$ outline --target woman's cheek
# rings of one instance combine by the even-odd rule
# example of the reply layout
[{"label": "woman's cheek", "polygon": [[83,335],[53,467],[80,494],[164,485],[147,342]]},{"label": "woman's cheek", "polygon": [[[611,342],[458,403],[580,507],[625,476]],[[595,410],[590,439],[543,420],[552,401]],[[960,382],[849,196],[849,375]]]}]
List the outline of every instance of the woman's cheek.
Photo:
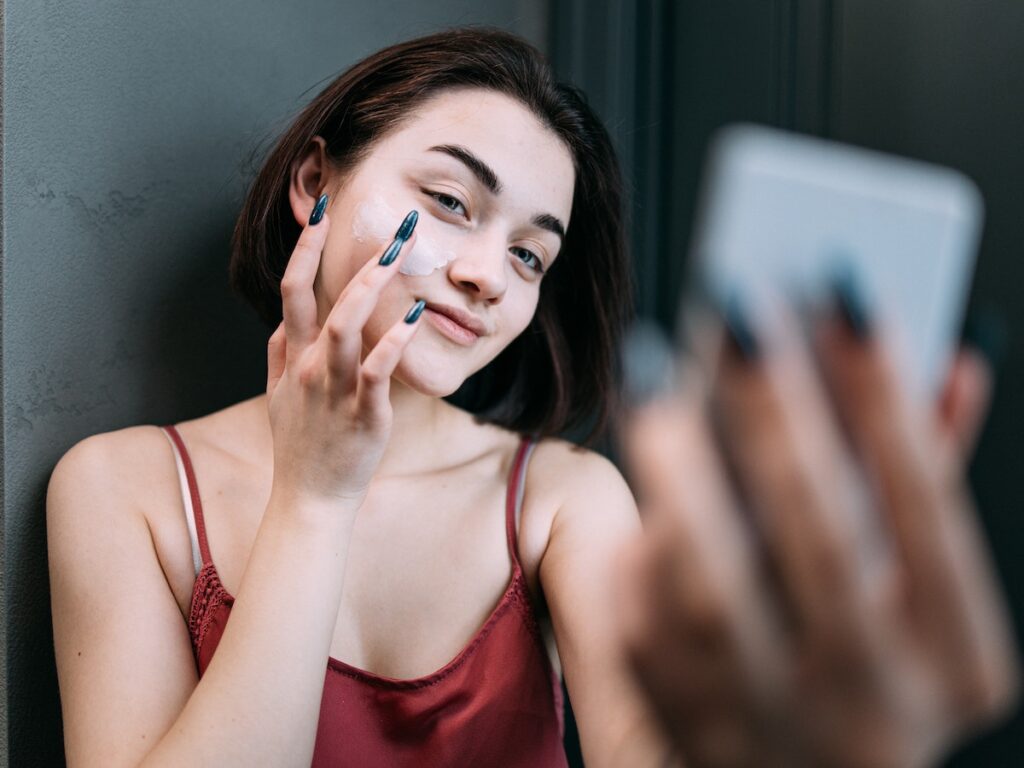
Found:
[{"label": "woman's cheek", "polygon": [[[410,251],[404,254],[399,270],[403,274],[411,276],[426,276],[444,267],[457,256],[451,234],[422,205],[417,207],[421,214],[417,223],[417,238]],[[362,200],[355,206],[351,227],[352,238],[358,243],[385,245],[391,241],[399,223],[404,216],[380,194]]]},{"label": "woman's cheek", "polygon": [[364,339],[368,338],[365,332],[369,332],[375,342],[386,333],[389,328],[404,317],[416,299],[410,292],[401,275],[395,275],[388,283],[378,298],[377,302],[364,328]]},{"label": "woman's cheek", "polygon": [[320,298],[330,306],[334,305],[345,288],[358,272],[362,265],[375,254],[372,246],[356,243],[347,243],[342,246],[335,246],[330,236],[322,254],[316,280],[319,288]]}]

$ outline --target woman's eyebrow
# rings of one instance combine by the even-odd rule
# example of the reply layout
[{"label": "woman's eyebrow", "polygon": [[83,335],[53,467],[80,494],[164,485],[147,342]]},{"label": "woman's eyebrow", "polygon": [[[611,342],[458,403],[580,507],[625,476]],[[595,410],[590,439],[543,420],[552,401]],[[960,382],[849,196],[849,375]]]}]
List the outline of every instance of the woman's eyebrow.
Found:
[{"label": "woman's eyebrow", "polygon": [[[502,185],[495,172],[486,163],[467,148],[457,145],[438,145],[430,147],[429,151],[434,151],[446,154],[458,160],[465,165],[484,186],[495,196],[499,195],[502,189]],[[565,235],[564,226],[558,218],[548,213],[535,215],[531,221],[534,225],[558,235],[563,241]]]},{"label": "woman's eyebrow", "polygon": [[466,148],[458,145],[439,145],[431,147],[429,151],[435,151],[447,154],[463,163],[490,192],[496,196],[500,194],[502,186],[495,173],[486,163]]},{"label": "woman's eyebrow", "polygon": [[565,233],[564,227],[561,221],[556,217],[550,214],[539,214],[533,217],[532,222],[534,225],[558,235],[560,239],[564,241]]}]

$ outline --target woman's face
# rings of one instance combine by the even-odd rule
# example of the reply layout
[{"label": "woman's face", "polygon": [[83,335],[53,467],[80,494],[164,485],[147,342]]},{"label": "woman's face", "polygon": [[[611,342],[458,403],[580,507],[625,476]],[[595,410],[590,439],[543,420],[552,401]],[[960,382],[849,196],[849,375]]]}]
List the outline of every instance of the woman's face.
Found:
[{"label": "woman's face", "polygon": [[[371,349],[391,325],[400,320],[418,298],[428,302],[421,323],[396,372],[396,378],[419,391],[440,397],[456,390],[467,377],[491,361],[526,328],[536,310],[542,277],[558,256],[571,211],[575,178],[571,153],[558,137],[519,102],[496,92],[477,89],[448,90],[420,105],[405,123],[375,144],[371,152],[343,179],[328,176],[320,185],[332,195],[328,209],[331,225],[315,287],[321,324],[345,286],[366,260],[378,258],[410,209],[419,211],[416,245],[405,255],[402,270],[388,285],[363,331],[364,351]],[[304,224],[315,202],[316,182],[302,184],[302,174],[321,163],[312,152],[293,177],[291,200],[297,219]],[[464,334],[442,315],[449,307],[476,317],[482,334]]]}]

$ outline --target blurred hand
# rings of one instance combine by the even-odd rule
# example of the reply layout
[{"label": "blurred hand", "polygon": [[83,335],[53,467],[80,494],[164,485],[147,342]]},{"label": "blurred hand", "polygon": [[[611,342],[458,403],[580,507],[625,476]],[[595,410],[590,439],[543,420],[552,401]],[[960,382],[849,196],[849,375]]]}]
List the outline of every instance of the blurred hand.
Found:
[{"label": "blurred hand", "polygon": [[992,373],[977,353],[960,350],[937,407],[923,408],[904,397],[882,343],[838,314],[819,323],[812,350],[803,343],[790,314],[779,312],[754,334],[741,305],[726,312],[726,340],[703,380],[692,365],[681,391],[636,409],[622,434],[627,469],[644,517],[644,534],[623,553],[620,601],[624,647],[687,766],[923,766],[933,764],[959,737],[1009,711],[1017,695],[1018,669],[1009,629],[966,486],[965,467],[988,407]]}]

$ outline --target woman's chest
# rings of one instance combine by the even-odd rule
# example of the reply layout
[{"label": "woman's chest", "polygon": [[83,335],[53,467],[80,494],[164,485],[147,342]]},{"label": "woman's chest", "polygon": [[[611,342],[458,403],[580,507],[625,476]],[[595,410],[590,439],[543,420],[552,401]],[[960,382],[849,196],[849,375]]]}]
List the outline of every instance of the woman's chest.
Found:
[{"label": "woman's chest", "polygon": [[[513,572],[509,520],[506,482],[479,472],[437,476],[420,482],[382,482],[372,486],[347,543],[344,590],[338,606],[330,656],[360,669],[393,678],[415,678],[434,672],[459,654],[474,637],[506,595]],[[205,465],[201,487],[202,519],[213,563],[227,592],[237,595],[270,491],[269,481],[255,473],[219,471],[213,463]],[[184,615],[188,613],[195,579],[190,559],[181,555],[192,551],[185,523],[163,526],[164,536],[157,549],[171,554],[165,559],[178,566],[171,586]],[[522,560],[527,583],[535,583],[540,552]],[[167,506],[182,513],[180,504]]]},{"label": "woman's chest", "polygon": [[352,531],[343,590],[330,655],[358,668],[398,679],[418,678],[436,671],[462,651],[506,596],[514,568],[506,526],[504,488],[466,481],[458,488],[429,487],[413,496],[382,489],[368,497]]}]

